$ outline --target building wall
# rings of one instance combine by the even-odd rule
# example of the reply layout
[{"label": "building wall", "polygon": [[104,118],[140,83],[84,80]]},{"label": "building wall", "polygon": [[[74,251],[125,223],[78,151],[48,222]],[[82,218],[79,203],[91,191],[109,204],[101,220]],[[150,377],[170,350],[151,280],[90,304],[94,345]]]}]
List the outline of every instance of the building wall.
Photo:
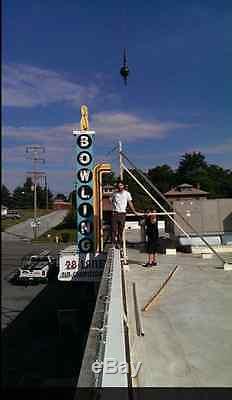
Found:
[{"label": "building wall", "polygon": [[[176,210],[180,212],[193,226],[199,233],[227,233],[232,232],[232,199],[225,199],[195,200],[191,200],[179,201],[175,201],[173,204],[174,211]],[[193,233],[193,231],[184,223],[180,217],[176,215],[175,219],[187,233]],[[178,228],[174,227],[174,232],[178,237],[181,233]]]},{"label": "building wall", "polygon": [[53,209],[59,210],[57,209],[71,209],[72,205],[71,203],[67,202],[54,202],[53,207]]}]

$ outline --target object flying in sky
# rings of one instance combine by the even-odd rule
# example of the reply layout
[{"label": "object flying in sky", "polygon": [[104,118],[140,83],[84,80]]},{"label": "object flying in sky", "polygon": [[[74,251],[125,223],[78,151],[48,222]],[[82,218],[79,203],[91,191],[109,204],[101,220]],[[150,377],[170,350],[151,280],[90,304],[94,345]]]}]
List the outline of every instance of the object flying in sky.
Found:
[{"label": "object flying in sky", "polygon": [[127,59],[126,50],[124,47],[123,58],[123,65],[120,70],[120,73],[124,80],[125,85],[127,85],[127,80],[129,73],[129,69],[127,63]]}]

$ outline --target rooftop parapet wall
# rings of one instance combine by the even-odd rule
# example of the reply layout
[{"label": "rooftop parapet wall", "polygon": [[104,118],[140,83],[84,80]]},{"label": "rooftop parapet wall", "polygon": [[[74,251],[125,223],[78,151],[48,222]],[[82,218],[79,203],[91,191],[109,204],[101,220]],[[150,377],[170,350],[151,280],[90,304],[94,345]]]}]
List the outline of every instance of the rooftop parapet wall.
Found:
[{"label": "rooftop parapet wall", "polygon": [[[197,200],[193,199],[190,200],[176,201],[173,202],[173,207],[174,211],[180,212],[193,226],[199,233],[204,234],[228,233],[232,233],[232,199],[201,199]],[[183,228],[189,234],[193,233],[187,225],[176,214],[175,219]],[[181,234],[175,226],[174,231],[175,235],[179,236]]]}]

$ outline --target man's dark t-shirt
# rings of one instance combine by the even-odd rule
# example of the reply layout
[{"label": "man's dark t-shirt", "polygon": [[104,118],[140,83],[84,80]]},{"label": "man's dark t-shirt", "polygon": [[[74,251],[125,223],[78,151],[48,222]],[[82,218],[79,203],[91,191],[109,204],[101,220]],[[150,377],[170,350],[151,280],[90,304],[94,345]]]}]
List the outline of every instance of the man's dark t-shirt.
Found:
[{"label": "man's dark t-shirt", "polygon": [[157,251],[158,243],[158,239],[159,235],[158,230],[158,225],[157,221],[153,223],[152,224],[148,218],[145,222],[145,230],[147,237],[147,252],[150,253],[154,253]]}]

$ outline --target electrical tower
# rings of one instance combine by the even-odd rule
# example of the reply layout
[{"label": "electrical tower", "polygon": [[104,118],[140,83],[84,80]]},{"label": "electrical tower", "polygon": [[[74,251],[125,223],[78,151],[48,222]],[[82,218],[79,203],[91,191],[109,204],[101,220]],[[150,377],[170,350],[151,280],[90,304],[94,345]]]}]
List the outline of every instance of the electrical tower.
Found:
[{"label": "electrical tower", "polygon": [[[43,164],[45,163],[45,159],[40,156],[45,153],[45,147],[40,145],[30,145],[26,147],[27,160],[28,159],[32,160],[33,170],[26,173],[32,177],[33,185],[31,189],[34,191],[34,217],[32,222],[32,226],[34,233],[34,240],[38,239],[37,238],[37,234],[39,225],[39,221],[37,217],[37,186],[40,181],[45,182],[46,188],[46,192],[47,190],[47,184],[46,173],[38,170],[37,166],[42,163]],[[47,196],[48,198],[48,193]]]}]

